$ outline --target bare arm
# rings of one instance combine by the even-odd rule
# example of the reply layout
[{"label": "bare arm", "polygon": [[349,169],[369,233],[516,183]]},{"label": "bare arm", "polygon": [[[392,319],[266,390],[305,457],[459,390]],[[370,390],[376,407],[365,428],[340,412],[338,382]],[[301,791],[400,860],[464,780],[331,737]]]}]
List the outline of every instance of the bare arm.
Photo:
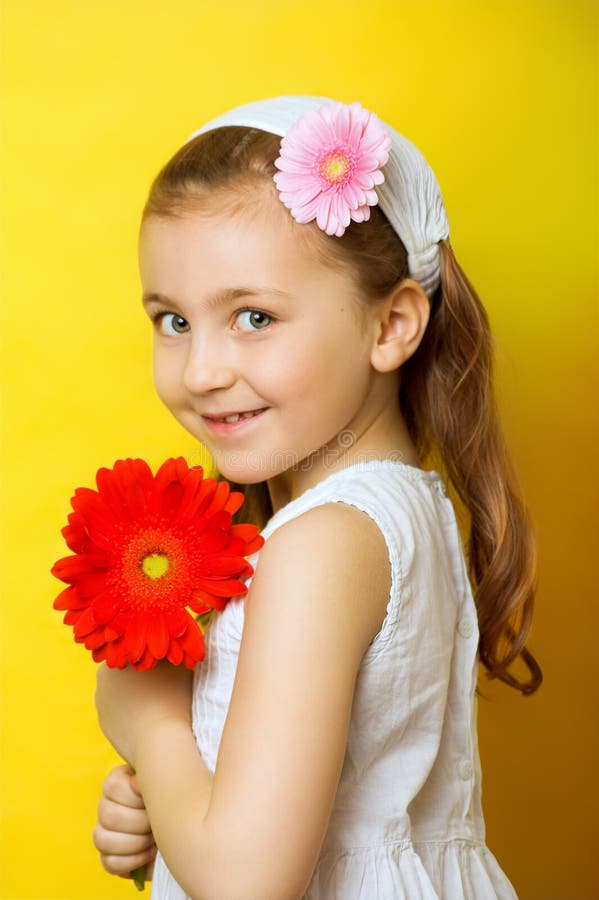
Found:
[{"label": "bare arm", "polygon": [[165,717],[141,741],[134,764],[156,841],[173,875],[193,900],[298,900],[309,883],[329,820],[344,758],[356,675],[365,650],[380,627],[389,597],[390,571],[386,545],[378,528],[367,515],[344,504],[331,504],[311,510],[281,527],[264,545],[246,601],[245,624],[235,682],[214,776],[204,765],[187,722]]}]

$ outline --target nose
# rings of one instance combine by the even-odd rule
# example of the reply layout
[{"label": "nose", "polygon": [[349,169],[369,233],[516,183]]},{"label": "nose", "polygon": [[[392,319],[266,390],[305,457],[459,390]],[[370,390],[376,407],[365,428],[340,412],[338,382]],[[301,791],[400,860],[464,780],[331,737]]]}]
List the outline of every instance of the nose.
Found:
[{"label": "nose", "polygon": [[190,344],[189,351],[183,374],[184,387],[190,392],[200,394],[209,392],[216,389],[223,389],[232,386],[236,379],[234,368],[228,362],[225,350],[217,340],[205,337],[201,338],[195,338]]}]

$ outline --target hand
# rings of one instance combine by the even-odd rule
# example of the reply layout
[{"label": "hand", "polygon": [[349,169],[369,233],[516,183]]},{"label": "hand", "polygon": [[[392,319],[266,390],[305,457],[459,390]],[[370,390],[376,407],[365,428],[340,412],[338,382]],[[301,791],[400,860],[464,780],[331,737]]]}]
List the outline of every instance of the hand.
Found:
[{"label": "hand", "polygon": [[[102,793],[98,806],[98,821],[93,832],[93,843],[100,853],[101,863],[107,872],[130,879],[133,870],[154,860],[157,851],[143,799],[137,785],[134,772],[127,766],[117,766],[107,775],[102,786]],[[151,879],[150,865],[146,871],[146,878]]]},{"label": "hand", "polygon": [[167,662],[161,662],[152,670],[140,672],[129,666],[122,669],[112,669],[103,664],[97,669],[96,705],[101,729],[120,756],[135,770],[137,754],[141,739],[151,739],[153,729],[159,727],[161,721],[176,719],[188,723],[191,730],[191,697],[193,673],[184,667],[176,667]]}]

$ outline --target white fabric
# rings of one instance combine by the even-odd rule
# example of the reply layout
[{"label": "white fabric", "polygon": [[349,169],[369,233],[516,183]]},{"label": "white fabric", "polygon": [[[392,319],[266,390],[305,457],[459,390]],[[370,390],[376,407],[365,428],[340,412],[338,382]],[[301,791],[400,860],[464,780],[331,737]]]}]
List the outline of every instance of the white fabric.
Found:
[{"label": "white fabric", "polygon": [[[385,621],[363,657],[357,680],[345,759],[332,815],[316,867],[304,900],[517,900],[517,894],[486,844],[481,801],[481,775],[476,726],[476,694],[478,624],[453,506],[439,474],[389,460],[370,460],[334,472],[274,514],[261,532],[266,539],[284,523],[313,507],[332,502],[349,503],[368,513],[381,529],[388,547],[393,581]],[[234,599],[212,621],[206,633],[207,654],[194,673],[193,725],[200,752],[210,770],[214,770],[234,680],[244,620],[244,602]],[[158,854],[151,900],[186,900]],[[258,552],[248,559],[257,566]]]},{"label": "white fabric", "polygon": [[[438,285],[440,268],[438,242],[449,237],[449,225],[440,190],[434,173],[418,149],[384,120],[378,117],[383,127],[388,129],[392,142],[388,161],[382,170],[386,180],[375,188],[381,208],[406,247],[410,274],[430,297]],[[292,95],[271,98],[244,104],[227,111],[203,125],[188,138],[187,142],[207,131],[226,125],[241,125],[256,128],[283,136],[293,123],[309,110],[317,110],[321,105],[339,102],[327,97]]]}]

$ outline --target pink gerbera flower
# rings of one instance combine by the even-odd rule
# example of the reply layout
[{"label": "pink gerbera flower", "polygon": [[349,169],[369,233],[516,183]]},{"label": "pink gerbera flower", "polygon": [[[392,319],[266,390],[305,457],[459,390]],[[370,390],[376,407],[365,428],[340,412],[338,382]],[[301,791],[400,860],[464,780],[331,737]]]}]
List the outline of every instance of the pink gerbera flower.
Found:
[{"label": "pink gerbera flower", "polygon": [[294,123],[281,140],[281,151],[274,165],[281,170],[273,176],[282,201],[299,223],[307,223],[316,218],[318,227],[330,235],[341,237],[351,220],[361,222],[370,219],[370,206],[377,205],[378,197],[373,188],[385,180],[381,168],[388,160],[391,139],[374,113],[366,111],[358,101],[348,105],[340,103],[326,104],[315,110],[309,111]]}]

